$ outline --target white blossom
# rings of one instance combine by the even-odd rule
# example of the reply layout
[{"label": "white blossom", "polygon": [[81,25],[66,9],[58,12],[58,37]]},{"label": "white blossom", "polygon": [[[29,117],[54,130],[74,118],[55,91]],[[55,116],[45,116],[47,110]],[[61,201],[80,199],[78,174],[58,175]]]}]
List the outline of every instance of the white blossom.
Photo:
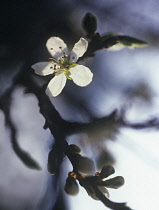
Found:
[{"label": "white blossom", "polygon": [[80,39],[74,46],[71,52],[69,53],[68,54],[68,49],[66,45],[63,40],[58,37],[52,37],[47,41],[46,46],[47,48],[52,57],[52,58],[49,59],[49,62],[40,62],[33,65],[32,64],[32,68],[36,71],[34,72],[39,75],[44,76],[51,74],[55,75],[54,76],[49,83],[46,90],[46,94],[51,97],[54,96],[54,97],[60,94],[66,83],[67,79],[73,80],[73,82],[77,85],[82,87],[86,86],[91,83],[93,76],[93,75],[89,68],[85,67],[86,66],[76,64],[77,60],[86,52],[88,45],[88,41],[83,38]]}]

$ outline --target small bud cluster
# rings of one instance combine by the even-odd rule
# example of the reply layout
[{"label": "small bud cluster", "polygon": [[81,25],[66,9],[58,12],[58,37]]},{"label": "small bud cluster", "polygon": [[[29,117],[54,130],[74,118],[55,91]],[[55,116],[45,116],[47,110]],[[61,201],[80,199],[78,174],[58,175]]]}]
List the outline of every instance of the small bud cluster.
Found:
[{"label": "small bud cluster", "polygon": [[99,199],[96,194],[96,192],[92,186],[92,185],[97,187],[97,188],[101,193],[107,197],[109,197],[109,193],[107,189],[108,188],[112,188],[116,189],[120,187],[124,184],[124,178],[122,176],[118,176],[114,178],[107,180],[105,180],[106,178],[115,172],[114,167],[110,165],[103,167],[100,173],[98,172],[95,173],[95,176],[87,177],[87,179],[81,180],[81,184],[86,190],[89,196],[96,200],[100,200]]},{"label": "small bud cluster", "polygon": [[89,159],[91,158],[84,157],[80,154],[81,150],[77,145],[73,144],[72,144],[68,146],[72,154],[73,158],[73,163],[72,161],[73,167],[73,171],[69,172],[68,176],[66,180],[65,188],[64,188],[66,193],[73,196],[77,195],[79,191],[79,187],[78,183],[83,187],[84,187],[87,192],[89,196],[96,200],[97,200],[101,199],[97,196],[96,191],[93,186],[95,186],[97,190],[99,190],[105,197],[109,197],[109,193],[107,189],[108,188],[112,188],[116,189],[120,187],[124,184],[124,178],[120,176],[118,176],[114,178],[106,180],[106,178],[114,173],[115,173],[114,167],[110,165],[106,166],[102,168],[101,172],[96,172],[94,176],[95,167],[93,160]]},{"label": "small bud cluster", "polygon": [[[109,193],[107,189],[108,188],[112,188],[116,189],[120,187],[124,184],[124,179],[122,176],[118,176],[110,179],[105,179],[109,176],[115,173],[114,167],[110,165],[104,166],[101,171],[102,172],[97,172],[94,174],[95,170],[95,166],[93,160],[87,157],[82,156],[81,153],[82,151],[80,147],[74,144],[71,144],[67,146],[67,151],[69,151],[69,158],[71,162],[73,167],[73,171],[68,173],[68,177],[66,179],[66,183],[64,189],[67,194],[73,196],[77,195],[79,191],[79,184],[83,187],[84,187],[87,192],[89,196],[96,200],[100,200],[96,193],[96,191],[93,186],[95,186],[97,190],[99,190],[105,197],[109,197]],[[48,163],[47,167],[50,174],[55,174],[57,167],[57,151],[55,147],[49,152],[48,159]]]}]

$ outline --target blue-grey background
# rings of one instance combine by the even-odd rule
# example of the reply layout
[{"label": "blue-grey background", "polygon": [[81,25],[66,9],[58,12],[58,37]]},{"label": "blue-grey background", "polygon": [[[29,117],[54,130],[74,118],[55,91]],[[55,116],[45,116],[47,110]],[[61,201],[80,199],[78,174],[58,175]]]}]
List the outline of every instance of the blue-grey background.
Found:
[{"label": "blue-grey background", "polygon": [[[94,58],[85,61],[84,65],[88,66],[94,74],[93,82],[86,88],[77,87],[69,80],[61,95],[51,100],[64,119],[71,121],[88,122],[95,117],[102,117],[110,113],[117,108],[126,107],[126,118],[132,122],[139,122],[158,116],[159,76],[159,17],[158,13],[159,5],[157,0],[138,1],[114,0],[101,0],[97,1],[83,0],[79,1],[75,0],[52,0],[32,1],[16,0],[1,3],[0,12],[0,96],[4,95],[8,88],[12,87],[12,82],[17,73],[24,67],[31,71],[29,63],[33,64],[40,61],[46,61],[49,56],[45,46],[47,39],[52,36],[59,36],[67,43],[70,49],[79,38],[85,36],[81,26],[81,21],[86,12],[93,12],[98,18],[98,31],[102,34],[109,32],[118,32],[147,41],[149,44],[147,48],[133,50],[127,49],[117,52],[99,51]],[[17,138],[20,146],[31,154],[42,167],[41,171],[31,170],[24,166],[13,151],[10,139],[10,129],[6,127],[4,113],[0,110],[0,210],[49,210],[53,208],[59,192],[63,187],[63,180],[67,175],[69,166],[66,160],[63,175],[57,180],[46,172],[47,156],[53,142],[49,130],[43,130],[44,119],[39,112],[38,102],[34,94],[24,94],[24,88],[21,84],[13,91],[10,112],[18,132]],[[158,131],[151,130],[145,131],[122,129],[117,132],[113,130],[106,131],[102,129],[91,136],[83,135],[70,137],[70,141],[79,144],[83,149],[84,154],[93,157],[104,148],[104,152],[110,153],[110,163],[116,163],[117,175],[123,175],[127,181],[121,192],[115,191],[116,195],[111,194],[111,199],[115,201],[127,201],[133,209],[156,209],[158,205],[155,189],[159,188],[157,178],[159,157],[156,149],[159,145],[158,140]],[[76,201],[73,207],[67,202],[68,197],[63,194],[67,209],[93,209],[85,202],[83,207],[76,203],[80,197],[72,198],[70,202]],[[56,207],[56,209],[64,209],[64,207]]]}]

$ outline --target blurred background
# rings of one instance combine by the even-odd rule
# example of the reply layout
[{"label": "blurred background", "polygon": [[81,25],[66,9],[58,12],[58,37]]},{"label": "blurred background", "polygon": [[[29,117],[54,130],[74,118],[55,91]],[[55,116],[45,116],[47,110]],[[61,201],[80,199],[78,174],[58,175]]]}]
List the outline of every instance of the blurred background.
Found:
[{"label": "blurred background", "polygon": [[[116,32],[131,36],[148,42],[148,47],[144,48],[131,50],[126,48],[121,51],[114,52],[103,50],[97,51],[94,57],[85,61],[84,65],[90,68],[94,75],[93,83],[82,89],[69,80],[61,95],[50,99],[64,120],[89,123],[92,119],[106,116],[116,109],[124,111],[126,120],[132,123],[144,122],[159,117],[159,32],[159,6],[157,0],[137,1],[113,0],[101,0],[97,1],[83,0],[79,1],[75,0],[47,0],[35,1],[14,0],[1,3],[0,12],[0,87],[0,103],[4,106],[8,106],[11,118],[17,131],[17,140],[20,147],[31,154],[43,169],[39,171],[30,169],[26,167],[13,151],[11,140],[11,131],[5,122],[6,118],[5,113],[0,108],[0,210],[46,210],[61,209],[78,210],[82,209],[93,210],[97,208],[106,209],[102,203],[92,200],[82,188],[77,196],[72,198],[66,195],[63,190],[67,173],[71,170],[71,166],[66,158],[63,163],[63,168],[59,176],[51,176],[47,171],[47,162],[48,154],[54,140],[48,129],[43,129],[45,121],[39,110],[38,101],[34,94],[26,94],[22,83],[16,87],[12,84],[18,72],[31,71],[31,65],[40,61],[47,61],[49,56],[45,44],[48,38],[52,36],[58,36],[63,39],[70,49],[80,38],[86,36],[81,26],[81,20],[88,11],[94,14],[98,17],[98,33],[103,34],[109,32]],[[117,202],[128,202],[128,206],[136,210],[156,210],[159,205],[158,195],[159,181],[159,157],[158,153],[159,141],[159,133],[157,128],[135,129],[123,127],[118,128],[111,123],[109,127],[102,126],[86,135],[85,133],[69,136],[67,141],[79,145],[83,150],[82,155],[95,159],[97,172],[106,164],[113,164],[116,171],[115,176],[122,175],[125,179],[125,185],[117,190],[110,190],[110,199]],[[9,88],[13,90],[9,101],[6,93]],[[38,78],[38,82],[44,83],[49,81],[45,78]]]}]

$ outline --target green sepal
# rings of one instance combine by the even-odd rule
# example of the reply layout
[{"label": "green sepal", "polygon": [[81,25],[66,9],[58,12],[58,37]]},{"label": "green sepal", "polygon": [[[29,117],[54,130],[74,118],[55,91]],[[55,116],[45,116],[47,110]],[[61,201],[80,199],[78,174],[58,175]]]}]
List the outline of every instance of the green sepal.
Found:
[{"label": "green sepal", "polygon": [[64,75],[68,78],[66,79],[72,80],[72,78],[70,76],[70,71],[68,70],[63,72],[66,74]]}]

